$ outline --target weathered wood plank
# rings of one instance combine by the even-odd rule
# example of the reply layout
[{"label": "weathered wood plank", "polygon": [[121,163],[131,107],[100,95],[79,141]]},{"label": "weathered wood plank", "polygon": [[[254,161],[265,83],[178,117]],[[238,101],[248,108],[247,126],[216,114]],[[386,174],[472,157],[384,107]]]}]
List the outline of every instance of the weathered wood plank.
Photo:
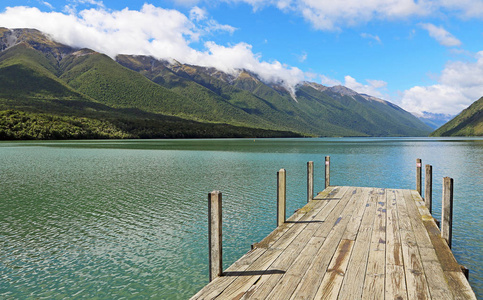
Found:
[{"label": "weathered wood plank", "polygon": [[[305,218],[300,222],[306,222],[308,230],[304,234],[305,237],[309,237],[310,239],[307,246],[297,253],[296,255],[307,255],[313,258],[325,239],[326,238],[315,238],[312,236],[314,231],[319,227],[324,225],[324,221],[338,202],[331,200],[323,209],[311,210],[312,216]],[[276,283],[282,275],[284,276],[287,274],[274,274],[267,278],[261,279],[244,295],[243,299],[247,298],[254,299],[265,299],[271,291]],[[300,263],[296,266],[303,268],[305,267]],[[292,261],[286,260],[287,263],[293,263],[294,259]],[[286,267],[290,266],[282,266],[282,268]]]},{"label": "weathered wood plank", "polygon": [[302,250],[306,248],[307,244],[309,243],[316,228],[313,223],[307,225],[304,231],[299,234],[294,240],[273,263],[270,268],[282,271],[268,276],[265,276],[259,280],[245,293],[241,299],[266,299],[267,295],[271,292],[281,277],[285,276],[285,275],[295,260],[300,254]]},{"label": "weathered wood plank", "polygon": [[448,283],[453,293],[454,299],[462,299],[475,300],[477,299],[475,294],[464,275],[463,272],[459,271],[457,272],[445,271],[445,275],[448,280]]},{"label": "weathered wood plank", "polygon": [[353,248],[354,240],[347,240],[343,239],[339,244],[335,254],[332,259],[324,276],[320,286],[314,299],[337,299],[339,292],[347,267],[349,260]]},{"label": "weathered wood plank", "polygon": [[[216,297],[229,287],[230,292],[226,292],[224,296],[228,294],[232,295],[234,290],[239,293],[245,288],[247,289],[263,275],[268,276],[271,272],[264,272],[282,252],[282,250],[293,241],[304,228],[303,220],[308,217],[306,212],[301,212],[288,219],[292,223],[286,223],[282,226],[278,228],[261,243],[261,247],[256,247],[255,249],[271,250],[270,252],[266,252],[255,260],[254,259],[248,267],[242,272],[233,271],[232,274],[239,277],[227,279],[228,285],[224,286],[224,289],[216,290],[205,296],[196,299],[211,299]],[[324,203],[320,201],[318,203],[322,208]],[[247,276],[248,274],[252,274],[252,276]],[[302,223],[298,223],[298,221],[302,221]],[[228,278],[224,276],[220,278]],[[308,211],[314,211],[312,209]]]},{"label": "weathered wood plank", "polygon": [[[428,233],[422,221],[424,217],[429,211],[427,207],[421,202],[423,202],[419,194],[415,191],[410,192],[411,197],[408,197],[406,202],[409,214],[411,215],[411,222],[414,230],[417,243],[420,252],[424,270],[426,277],[430,293],[433,298],[442,299],[452,294],[446,280],[441,266]],[[420,215],[422,211],[424,215]]]},{"label": "weathered wood plank", "polygon": [[362,296],[367,264],[371,242],[372,230],[372,226],[375,218],[375,214],[377,207],[378,198],[383,191],[379,189],[371,189],[366,191],[368,199],[361,222],[356,240],[352,252],[347,269],[339,294],[339,299],[360,299]]},{"label": "weathered wood plank", "polygon": [[[362,191],[358,189],[359,193],[346,193],[332,213],[314,235],[314,238],[326,239],[315,255],[309,255],[311,251],[304,251],[296,260],[293,267],[287,273],[277,284],[268,298],[273,299],[289,299],[298,287],[303,290],[305,296],[311,295],[315,295],[319,284],[322,279],[322,274],[325,273],[328,264],[335,251],[349,220],[354,207],[357,202],[356,200]],[[297,285],[302,279],[302,285]]]},{"label": "weathered wood plank", "polygon": [[[463,274],[459,266],[445,241],[438,233],[438,230],[434,221],[425,217],[429,212],[426,206],[422,205],[422,201],[414,191],[411,192],[415,204],[418,206],[419,211],[425,214],[421,216],[422,222],[414,222],[420,232],[424,232],[431,244],[429,249],[420,247],[428,242],[418,241],[420,251],[430,291],[433,298],[438,298],[445,297],[452,294],[455,298],[462,297],[465,299],[462,295],[466,295],[466,292],[461,293],[460,289],[466,290],[465,284],[458,283],[456,288],[450,284],[453,280],[448,276],[453,276],[459,272]],[[444,268],[453,271],[444,272]],[[433,230],[426,230],[431,226]],[[428,222],[428,226],[424,225]],[[432,232],[433,237],[430,236]],[[465,280],[468,287],[467,280]]]},{"label": "weathered wood plank", "polygon": [[[263,276],[269,276],[270,273],[277,272],[284,272],[281,270],[274,270],[269,268],[275,260],[279,257],[283,250],[279,248],[270,248],[272,249],[267,249],[265,253],[261,256],[251,265],[243,272],[225,289],[213,298],[226,299],[238,299],[258,280]],[[245,274],[248,276],[243,276]]]},{"label": "weathered wood plank", "polygon": [[403,263],[401,240],[400,239],[398,221],[398,216],[395,190],[386,190],[386,203],[387,208],[386,217],[386,267],[385,290],[385,299],[398,299],[402,300],[407,298],[404,268]]},{"label": "weathered wood plank", "polygon": [[[323,224],[316,220],[314,220],[319,214],[328,216],[332,209],[331,207],[337,205],[339,201],[326,201],[314,200],[319,204],[317,208],[317,205],[306,213],[297,221],[293,221],[292,225],[282,237],[276,240],[270,247],[270,248],[286,250],[290,245],[303,246],[310,237],[300,233],[307,227],[315,226],[313,224]],[[267,285],[264,283],[267,282],[277,281],[276,279],[281,277],[280,274],[283,274],[293,260],[293,255],[297,256],[300,249],[297,248],[291,252],[288,252],[284,255],[280,255],[279,258],[274,258],[274,263],[278,260],[277,269],[274,265],[269,268],[279,271],[274,274],[268,273],[255,279],[251,278],[246,278],[238,279],[238,281],[246,281],[246,285],[239,285],[244,287],[252,283],[250,287],[246,289],[246,291],[242,293],[242,288],[236,287],[238,290],[238,296],[242,297],[246,292],[247,294],[245,297],[256,299],[262,295],[268,286],[269,292],[273,286]],[[344,199],[346,192],[350,189],[344,187],[339,193],[331,194],[327,194],[329,197],[337,195],[342,195],[341,199]],[[265,289],[261,289],[257,294],[256,290],[263,286]],[[219,296],[229,297],[229,295],[221,295]],[[236,288],[230,287],[230,290]],[[278,267],[284,268],[279,270]],[[283,257],[287,254],[287,258]],[[252,285],[256,282],[256,286]],[[285,240],[290,239],[289,242]],[[285,253],[283,250],[281,254]],[[293,241],[298,241],[294,243]]]},{"label": "weathered wood plank", "polygon": [[[211,283],[201,290],[191,298],[192,300],[197,299],[211,299],[215,297],[235,280],[238,276],[221,276],[214,279]],[[243,256],[226,270],[225,269],[225,273],[232,274],[236,272],[243,272],[259,258],[262,254],[266,252],[266,249],[257,248],[250,251]]]},{"label": "weathered wood plank", "polygon": [[[311,201],[306,205],[302,208],[296,211],[283,225],[278,227],[260,242],[254,244],[253,247],[264,248],[268,248],[285,234],[287,234],[288,230],[303,218],[308,216],[306,215],[316,209],[322,209],[324,205],[328,205],[329,201]],[[348,189],[348,187],[329,187],[329,188],[320,193],[315,199],[319,200],[324,198],[331,199],[339,199]],[[338,202],[334,201],[334,206]]]},{"label": "weathered wood plank", "polygon": [[376,207],[376,215],[374,219],[369,256],[368,259],[363,291],[362,299],[383,299],[385,294],[385,267],[386,233],[386,197],[385,192],[378,197]]},{"label": "weathered wood plank", "polygon": [[387,264],[386,267],[385,290],[385,299],[394,299],[401,300],[408,299],[406,286],[405,279],[405,275],[404,266],[400,265]]},{"label": "weathered wood plank", "polygon": [[412,227],[410,217],[409,217],[406,205],[406,198],[410,196],[411,200],[410,192],[398,190],[397,193],[398,220],[402,245],[406,281],[408,296],[409,299],[431,299],[426,278],[422,264],[422,262],[417,244],[416,238]]},{"label": "weathered wood plank", "polygon": [[355,210],[350,219],[347,227],[341,239],[355,240],[359,231],[360,226],[361,228],[362,219],[366,210],[370,195],[370,189],[365,188],[361,191],[362,195],[359,199],[355,199],[356,205],[354,208]]},{"label": "weathered wood plank", "polygon": [[418,247],[421,248],[433,248],[431,240],[428,233],[425,229],[423,222],[422,223],[423,217],[420,212],[423,212],[425,217],[426,215],[427,208],[425,208],[424,204],[418,208],[416,201],[421,202],[423,201],[420,195],[415,191],[407,191],[405,195],[406,202],[406,206],[409,216],[410,222],[414,232]]}]

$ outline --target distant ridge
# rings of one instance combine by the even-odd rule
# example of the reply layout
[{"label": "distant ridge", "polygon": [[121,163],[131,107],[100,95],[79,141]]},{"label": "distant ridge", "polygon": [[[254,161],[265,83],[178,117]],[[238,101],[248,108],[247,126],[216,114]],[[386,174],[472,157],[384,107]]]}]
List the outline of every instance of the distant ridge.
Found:
[{"label": "distant ridge", "polygon": [[[214,68],[183,64],[174,60],[162,60],[147,56],[133,55],[118,55],[115,60],[101,53],[88,49],[80,49],[58,43],[36,29],[12,29],[0,28],[0,110],[12,110],[25,113],[36,113],[67,117],[80,117],[107,122],[126,137],[184,137],[183,131],[190,137],[261,136],[426,136],[431,129],[415,117],[394,104],[368,95],[360,94],[342,86],[328,87],[312,82],[301,82],[295,92],[287,90],[282,84],[271,84],[263,82],[257,74],[244,70],[229,74]],[[181,131],[164,125],[167,121],[179,123]],[[237,136],[236,131],[244,132]]]},{"label": "distant ridge", "polygon": [[451,120],[439,128],[430,135],[432,136],[483,136],[483,96]]}]

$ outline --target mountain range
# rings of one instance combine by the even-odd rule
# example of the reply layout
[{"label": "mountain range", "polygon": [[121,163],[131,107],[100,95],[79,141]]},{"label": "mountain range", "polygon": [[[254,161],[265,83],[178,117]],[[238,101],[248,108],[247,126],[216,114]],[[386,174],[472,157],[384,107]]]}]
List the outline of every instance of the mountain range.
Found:
[{"label": "mountain range", "polygon": [[185,64],[174,60],[135,55],[119,55],[113,58],[89,49],[81,49],[56,42],[47,35],[34,29],[14,29],[0,28],[0,109],[7,118],[2,118],[4,124],[0,124],[0,138],[102,138],[106,137],[125,138],[215,137],[328,136],[427,136],[433,129],[413,115],[392,103],[369,95],[361,94],[342,86],[327,87],[313,82],[301,82],[293,92],[282,83],[265,82],[256,74],[246,70],[235,70],[229,73],[212,68]]}]

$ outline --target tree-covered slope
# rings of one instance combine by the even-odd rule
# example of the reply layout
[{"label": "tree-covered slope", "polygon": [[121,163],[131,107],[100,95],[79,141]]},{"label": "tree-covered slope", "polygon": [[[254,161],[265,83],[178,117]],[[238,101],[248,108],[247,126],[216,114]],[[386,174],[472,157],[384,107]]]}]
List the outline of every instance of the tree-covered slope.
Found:
[{"label": "tree-covered slope", "polygon": [[[103,54],[87,49],[78,49],[57,43],[36,30],[24,29],[9,30],[1,29],[0,37],[0,110],[13,110],[35,113],[47,113],[67,117],[83,117],[103,121],[126,120],[132,124],[149,124],[151,136],[157,136],[154,129],[164,132],[175,129],[169,126],[163,128],[145,120],[149,119],[161,123],[175,120],[200,128],[202,123],[214,123],[227,128],[233,125],[251,129],[254,133],[257,129],[281,132],[285,135],[297,134],[316,136],[398,136],[425,135],[430,131],[428,127],[407,112],[392,104],[339,87],[329,88],[313,83],[305,83],[298,86],[296,93],[288,91],[283,85],[268,84],[251,72],[239,70],[229,74],[212,68],[189,65],[143,56],[119,55],[115,60]],[[219,133],[224,131],[211,128]]]},{"label": "tree-covered slope", "polygon": [[[3,111],[0,127],[0,139],[102,138],[162,138],[203,137],[268,137],[299,136],[293,132],[268,130],[231,125],[222,123],[218,124],[203,123],[166,115],[170,113],[163,102],[175,101],[176,112],[181,111],[183,98],[153,83],[138,73],[125,69],[106,56],[87,49],[76,49],[59,46],[55,43],[47,44],[35,39],[35,31],[27,30],[28,39],[22,36],[22,31],[16,30],[21,43],[0,47],[0,58],[0,111]],[[63,49],[62,55],[54,55],[57,49]],[[154,97],[144,97],[145,92],[156,95]],[[184,107],[191,116],[189,109],[195,105]],[[88,76],[98,76],[96,81]],[[115,75],[105,75],[110,71]],[[38,50],[33,47],[40,45]]]},{"label": "tree-covered slope", "polygon": [[430,135],[432,136],[483,136],[483,97],[482,97],[460,113],[454,118],[439,128]]},{"label": "tree-covered slope", "polygon": [[182,94],[188,97],[192,94],[215,98],[221,103],[226,102],[252,116],[263,119],[269,127],[295,131],[307,134],[323,136],[346,136],[427,135],[431,130],[416,118],[398,107],[384,101],[369,101],[362,97],[355,98],[334,93],[328,94],[321,90],[312,87],[317,84],[305,84],[298,87],[295,99],[287,90],[280,86],[269,85],[260,80],[255,74],[242,70],[237,74],[227,74],[216,69],[182,64],[175,61],[165,61],[145,56],[118,55],[116,59],[120,64],[145,76],[154,82],[177,93]]}]

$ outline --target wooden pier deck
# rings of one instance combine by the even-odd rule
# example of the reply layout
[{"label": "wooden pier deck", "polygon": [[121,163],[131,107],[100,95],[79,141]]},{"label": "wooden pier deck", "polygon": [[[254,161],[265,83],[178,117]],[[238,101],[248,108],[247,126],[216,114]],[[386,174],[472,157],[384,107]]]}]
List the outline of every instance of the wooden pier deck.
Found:
[{"label": "wooden pier deck", "polygon": [[319,194],[247,253],[191,298],[194,299],[380,299],[476,299],[475,295],[435,222],[418,192],[411,190],[336,186],[329,187]]}]

